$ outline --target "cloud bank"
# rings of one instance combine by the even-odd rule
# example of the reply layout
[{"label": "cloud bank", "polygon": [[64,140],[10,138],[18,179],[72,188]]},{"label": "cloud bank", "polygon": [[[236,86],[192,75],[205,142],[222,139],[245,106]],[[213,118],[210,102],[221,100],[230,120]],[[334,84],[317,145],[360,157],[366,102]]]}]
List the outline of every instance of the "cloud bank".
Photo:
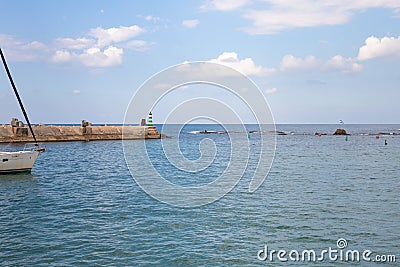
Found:
[{"label": "cloud bank", "polygon": [[132,49],[138,51],[145,51],[150,44],[145,41],[133,39],[146,31],[135,24],[131,26],[124,26],[108,28],[107,29],[99,27],[91,29],[87,32],[85,36],[74,38],[69,37],[56,39],[47,45],[36,41],[30,42],[23,42],[18,40],[12,36],[8,35],[0,35],[0,42],[7,52],[10,58],[15,61],[25,61],[44,60],[48,59],[55,64],[78,63],[88,67],[99,68],[104,68],[111,67],[122,64],[123,60],[124,49]]},{"label": "cloud bank", "polygon": [[333,71],[345,73],[353,73],[358,72],[362,70],[362,66],[358,63],[356,59],[349,58],[345,58],[341,55],[337,55],[326,61],[318,59],[314,56],[308,56],[304,58],[298,58],[292,55],[287,55],[282,58],[280,65],[280,70],[283,71]]},{"label": "cloud bank", "polygon": [[209,60],[209,62],[218,63],[232,68],[237,70],[245,75],[264,76],[272,73],[275,72],[275,69],[256,65],[252,58],[247,58],[240,60],[238,57],[237,53],[233,52],[224,52],[216,58],[214,59]]},{"label": "cloud bank", "polygon": [[51,59],[53,63],[78,62],[89,67],[99,67],[103,68],[110,67],[122,64],[124,51],[123,46],[126,48],[139,47],[143,48],[147,44],[143,41],[131,40],[135,37],[145,32],[145,30],[136,25],[126,26],[114,27],[106,29],[99,27],[91,29],[87,34],[87,37],[83,37],[74,39],[70,38],[65,38],[57,39],[56,43],[59,48],[53,55]]},{"label": "cloud bank", "polygon": [[250,1],[248,0],[209,0],[204,3],[204,4],[200,6],[200,9],[206,11],[210,10],[227,11],[231,11],[237,9],[246,5],[250,3]]},{"label": "cloud bank", "polygon": [[283,31],[297,28],[314,27],[330,25],[340,25],[346,23],[356,14],[372,8],[381,8],[390,9],[396,13],[400,12],[400,1],[396,0],[355,0],[351,1],[345,0],[338,0],[334,1],[328,0],[294,0],[290,1],[276,0],[255,0],[251,1],[245,0],[214,0],[205,2],[200,8],[202,10],[216,10],[225,12],[234,10],[239,12],[242,17],[251,21],[252,25],[240,29],[250,34],[275,34]]},{"label": "cloud bank", "polygon": [[365,39],[365,45],[359,48],[358,59],[361,60],[367,60],[377,58],[400,58],[400,37],[394,38],[396,37],[384,37],[380,39],[376,37],[372,36]]}]

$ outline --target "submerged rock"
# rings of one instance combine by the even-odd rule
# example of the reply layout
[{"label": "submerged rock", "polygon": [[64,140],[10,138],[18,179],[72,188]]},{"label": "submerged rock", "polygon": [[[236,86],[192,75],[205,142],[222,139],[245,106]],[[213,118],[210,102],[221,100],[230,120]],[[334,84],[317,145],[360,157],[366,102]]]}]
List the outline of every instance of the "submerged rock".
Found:
[{"label": "submerged rock", "polygon": [[347,133],[345,129],[339,129],[341,128],[337,129],[336,130],[334,134],[335,135],[347,135]]}]

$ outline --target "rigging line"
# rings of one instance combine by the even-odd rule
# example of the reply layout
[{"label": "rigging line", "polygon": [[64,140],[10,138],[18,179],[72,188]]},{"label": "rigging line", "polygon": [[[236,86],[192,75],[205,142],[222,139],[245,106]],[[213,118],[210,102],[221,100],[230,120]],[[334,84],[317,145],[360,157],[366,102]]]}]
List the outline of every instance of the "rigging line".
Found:
[{"label": "rigging line", "polygon": [[24,107],[21,99],[18,92],[13,80],[2,51],[0,47],[0,52],[3,63],[9,79],[15,94],[19,103],[21,109],[26,121],[27,122],[31,133],[35,142],[35,146],[39,146],[38,145],[35,134],[34,133],[31,125],[27,114]]}]

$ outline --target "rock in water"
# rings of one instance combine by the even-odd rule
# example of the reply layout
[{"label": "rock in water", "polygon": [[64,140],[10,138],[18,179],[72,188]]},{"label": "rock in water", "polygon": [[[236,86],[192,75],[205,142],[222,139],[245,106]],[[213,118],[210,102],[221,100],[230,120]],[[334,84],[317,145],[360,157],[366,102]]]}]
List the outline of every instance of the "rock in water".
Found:
[{"label": "rock in water", "polygon": [[340,128],[336,130],[334,134],[335,135],[347,135],[347,133],[345,129],[340,129]]}]

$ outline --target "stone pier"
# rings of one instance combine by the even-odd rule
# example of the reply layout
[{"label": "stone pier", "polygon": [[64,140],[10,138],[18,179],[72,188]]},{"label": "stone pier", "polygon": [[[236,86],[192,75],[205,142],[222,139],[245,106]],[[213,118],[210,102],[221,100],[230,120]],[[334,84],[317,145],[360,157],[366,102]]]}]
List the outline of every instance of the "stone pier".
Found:
[{"label": "stone pier", "polygon": [[[122,140],[123,134],[125,139],[157,139],[161,138],[161,133],[158,132],[155,126],[119,126],[111,125],[93,126],[90,122],[82,121],[81,126],[63,126],[45,125],[41,124],[32,126],[34,132],[38,142],[78,141],[111,140]],[[33,142],[33,138],[28,127],[18,120],[13,119],[10,125],[0,125],[0,143],[10,143]]]}]

